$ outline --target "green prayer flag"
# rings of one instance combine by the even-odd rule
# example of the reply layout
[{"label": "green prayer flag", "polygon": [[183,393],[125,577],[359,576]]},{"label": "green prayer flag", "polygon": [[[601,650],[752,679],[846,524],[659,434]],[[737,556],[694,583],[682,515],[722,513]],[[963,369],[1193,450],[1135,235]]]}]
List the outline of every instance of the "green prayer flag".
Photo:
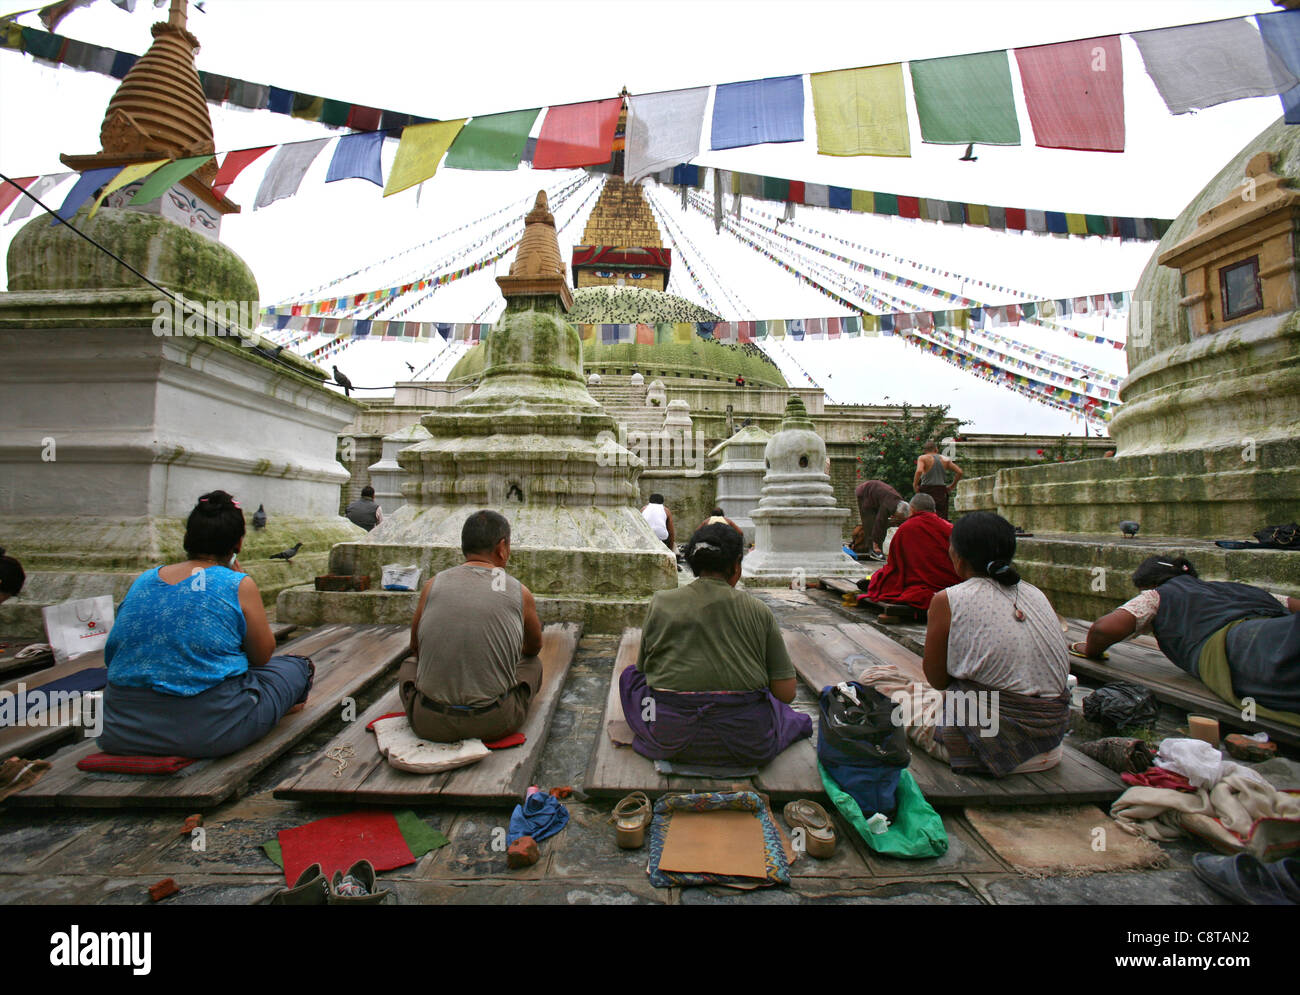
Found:
[{"label": "green prayer flag", "polygon": [[789,179],[763,176],[763,199],[783,202],[789,200]]},{"label": "green prayer flag", "polygon": [[321,123],[334,126],[345,126],[353,105],[346,102],[325,98],[319,119]]},{"label": "green prayer flag", "polygon": [[130,202],[132,206],[143,205],[155,200],[177,183],[214,158],[213,154],[182,158],[159,168],[146,179]]},{"label": "green prayer flag", "polygon": [[531,109],[474,117],[465,125],[451,146],[444,164],[446,168],[473,170],[515,170],[518,166],[532,128],[540,109]]},{"label": "green prayer flag", "polygon": [[874,213],[881,215],[897,216],[899,212],[897,195],[876,192],[874,195]]},{"label": "green prayer flag", "polygon": [[997,51],[914,62],[910,63],[916,105],[924,143],[961,144],[1019,145],[1021,140],[1014,102],[1007,51]]},{"label": "green prayer flag", "polygon": [[1109,234],[1109,226],[1105,217],[1091,214],[1085,215],[1087,230],[1089,234],[1096,235],[1105,235]]},{"label": "green prayer flag", "polygon": [[655,344],[674,343],[674,327],[672,323],[658,323],[654,325],[655,337]]}]

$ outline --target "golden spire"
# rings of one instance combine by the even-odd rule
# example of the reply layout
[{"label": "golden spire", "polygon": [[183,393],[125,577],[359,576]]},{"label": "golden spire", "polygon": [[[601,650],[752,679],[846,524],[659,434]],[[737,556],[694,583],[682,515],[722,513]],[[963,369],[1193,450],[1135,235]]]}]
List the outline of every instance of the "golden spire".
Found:
[{"label": "golden spire", "polygon": [[504,297],[554,295],[559,297],[566,312],[573,306],[572,294],[566,279],[565,265],[560,253],[554,219],[549,210],[546,194],[544,190],[538,192],[534,207],[525,218],[525,229],[518,251],[507,276],[498,277],[497,282]]},{"label": "golden spire", "polygon": [[[182,158],[215,152],[213,130],[204,92],[193,60],[199,46],[198,40],[186,27],[186,0],[172,0],[168,20],[152,25],[153,44],[128,72],[108,105],[100,133],[102,149],[98,156],[62,156],[63,161],[78,170],[163,158]],[[218,164],[214,160],[205,164],[193,176],[209,188],[215,178]]]}]

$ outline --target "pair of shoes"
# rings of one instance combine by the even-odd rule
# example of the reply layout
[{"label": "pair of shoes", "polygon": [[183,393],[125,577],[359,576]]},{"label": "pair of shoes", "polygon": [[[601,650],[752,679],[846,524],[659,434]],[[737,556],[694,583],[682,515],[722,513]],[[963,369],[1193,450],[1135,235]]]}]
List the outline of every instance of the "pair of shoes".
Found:
[{"label": "pair of shoes", "polygon": [[320,863],[314,863],[302,872],[292,888],[285,888],[273,895],[270,901],[270,905],[327,905],[330,893],[329,885],[325,877]]},{"label": "pair of shoes", "polygon": [[328,903],[332,905],[381,905],[391,893],[390,889],[375,890],[376,872],[370,861],[363,859],[353,864],[346,873],[336,870],[334,874]]},{"label": "pair of shoes", "polygon": [[1300,859],[1290,857],[1266,865],[1250,853],[1240,853],[1233,856],[1221,856],[1199,853],[1193,857],[1193,872],[1209,887],[1238,904],[1249,905],[1300,905]]},{"label": "pair of shoes", "polygon": [[824,808],[817,803],[806,799],[800,799],[788,803],[782,811],[788,826],[804,830],[804,848],[808,854],[818,859],[827,859],[834,855],[837,839],[833,823]]},{"label": "pair of shoes", "polygon": [[643,846],[646,830],[651,820],[652,808],[648,797],[644,792],[639,791],[629,794],[617,803],[609,820],[616,828],[616,842],[619,847],[625,849],[636,849]]}]

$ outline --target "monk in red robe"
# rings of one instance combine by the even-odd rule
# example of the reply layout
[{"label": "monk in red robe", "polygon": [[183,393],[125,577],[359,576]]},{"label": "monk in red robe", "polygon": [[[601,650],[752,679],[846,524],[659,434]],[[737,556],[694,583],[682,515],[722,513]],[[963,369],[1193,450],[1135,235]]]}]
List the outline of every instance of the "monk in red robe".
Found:
[{"label": "monk in red robe", "polygon": [[912,514],[896,531],[890,544],[886,563],[871,575],[863,600],[876,604],[885,609],[879,621],[888,622],[923,618],[936,591],[961,583],[961,579],[955,572],[948,553],[952,524],[935,513],[935,501],[930,495],[921,493],[911,499]]}]

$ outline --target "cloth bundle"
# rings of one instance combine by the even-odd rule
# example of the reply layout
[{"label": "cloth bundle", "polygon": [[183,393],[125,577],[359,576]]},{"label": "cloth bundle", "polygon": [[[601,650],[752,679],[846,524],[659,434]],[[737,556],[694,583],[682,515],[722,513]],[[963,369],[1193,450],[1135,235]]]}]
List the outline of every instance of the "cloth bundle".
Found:
[{"label": "cloth bundle", "polygon": [[1148,744],[1141,739],[1125,737],[1106,737],[1079,745],[1082,753],[1118,773],[1141,773],[1149,769],[1154,761],[1154,756]]},{"label": "cloth bundle", "polygon": [[370,726],[376,736],[378,748],[393,768],[419,774],[436,773],[470,765],[487,757],[491,752],[479,739],[469,739],[451,743],[437,743],[416,736],[406,715],[379,719]]}]

